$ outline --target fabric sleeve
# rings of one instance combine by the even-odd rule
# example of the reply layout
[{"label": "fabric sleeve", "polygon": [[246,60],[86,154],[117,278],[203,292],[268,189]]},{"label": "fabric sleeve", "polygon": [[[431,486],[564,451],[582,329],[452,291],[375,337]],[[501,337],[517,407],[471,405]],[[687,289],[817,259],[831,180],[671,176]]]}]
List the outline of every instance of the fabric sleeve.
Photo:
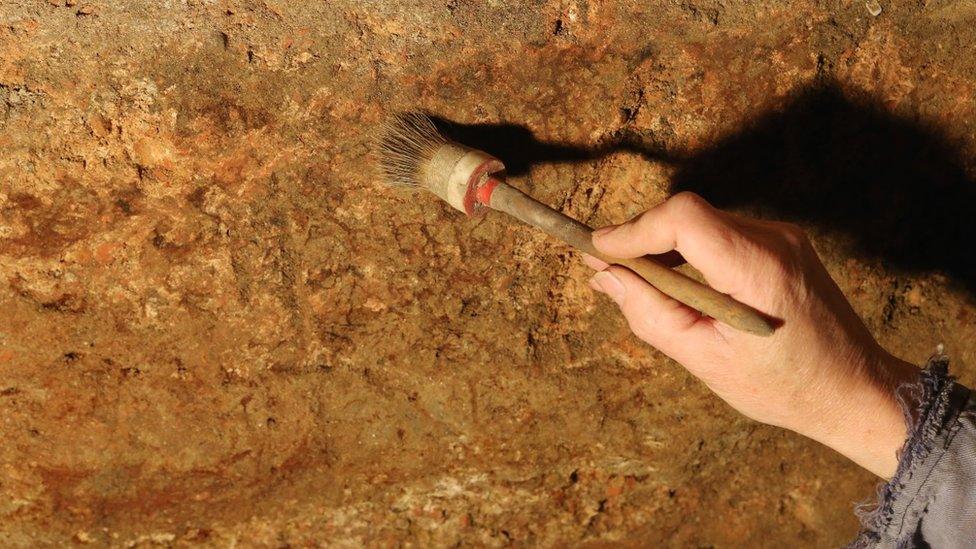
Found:
[{"label": "fabric sleeve", "polygon": [[958,383],[948,374],[948,360],[943,356],[933,357],[922,372],[917,383],[900,391],[909,427],[909,436],[899,455],[899,463],[895,477],[880,487],[878,503],[857,509],[864,528],[850,548],[976,548],[976,401],[973,391]]}]

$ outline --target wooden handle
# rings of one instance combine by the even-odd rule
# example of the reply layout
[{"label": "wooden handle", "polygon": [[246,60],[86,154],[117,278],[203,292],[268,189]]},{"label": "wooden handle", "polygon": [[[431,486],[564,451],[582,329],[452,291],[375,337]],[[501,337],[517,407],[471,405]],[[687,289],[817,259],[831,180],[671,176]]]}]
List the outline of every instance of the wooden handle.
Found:
[{"label": "wooden handle", "polygon": [[655,261],[647,256],[629,259],[607,257],[594,248],[591,237],[593,229],[539,202],[515,188],[503,182],[499,182],[492,192],[489,207],[505,212],[522,221],[536,227],[576,248],[609,264],[621,265],[636,273],[663,293],[713,318],[741,331],[762,336],[770,336],[773,332],[773,326],[758,311]]}]

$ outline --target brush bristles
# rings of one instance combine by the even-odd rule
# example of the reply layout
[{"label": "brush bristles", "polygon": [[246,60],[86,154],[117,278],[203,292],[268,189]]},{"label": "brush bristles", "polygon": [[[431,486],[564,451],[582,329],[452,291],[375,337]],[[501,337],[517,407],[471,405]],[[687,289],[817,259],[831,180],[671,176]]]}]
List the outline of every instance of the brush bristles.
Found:
[{"label": "brush bristles", "polygon": [[424,172],[426,164],[447,141],[440,134],[429,117],[421,113],[411,112],[396,114],[383,125],[381,133],[374,146],[379,166],[386,183],[395,186],[419,186],[424,184]]}]

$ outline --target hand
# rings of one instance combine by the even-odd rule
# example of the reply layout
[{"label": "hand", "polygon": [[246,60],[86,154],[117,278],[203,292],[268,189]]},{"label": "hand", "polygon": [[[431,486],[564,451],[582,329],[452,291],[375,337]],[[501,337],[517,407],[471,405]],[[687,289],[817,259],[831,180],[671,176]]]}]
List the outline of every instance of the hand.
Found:
[{"label": "hand", "polygon": [[894,394],[898,385],[915,380],[919,369],[890,355],[878,345],[826,271],[803,231],[791,224],[751,219],[717,210],[696,194],[682,192],[625,224],[597,230],[592,237],[596,249],[611,257],[629,258],[677,250],[716,289],[782,322],[770,338],[741,333],[664,295],[625,267],[611,266],[587,255],[585,259],[597,272],[590,285],[616,302],[636,335],[680,363],[735,409],[756,421],[787,428],[824,443],[882,477],[893,476],[897,465],[896,453],[907,438],[905,420]]}]

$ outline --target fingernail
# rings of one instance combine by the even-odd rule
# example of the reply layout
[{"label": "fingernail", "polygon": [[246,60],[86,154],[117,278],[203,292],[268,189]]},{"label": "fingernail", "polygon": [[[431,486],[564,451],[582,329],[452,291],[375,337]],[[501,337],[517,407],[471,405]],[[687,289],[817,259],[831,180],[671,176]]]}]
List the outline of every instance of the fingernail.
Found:
[{"label": "fingernail", "polygon": [[608,271],[600,271],[593,276],[591,280],[594,284],[598,286],[600,290],[617,303],[621,301],[624,296],[625,289],[621,281],[615,275]]},{"label": "fingernail", "polygon": [[604,227],[593,231],[592,238],[601,238],[609,234],[615,230],[617,226],[615,224],[610,226]]}]

